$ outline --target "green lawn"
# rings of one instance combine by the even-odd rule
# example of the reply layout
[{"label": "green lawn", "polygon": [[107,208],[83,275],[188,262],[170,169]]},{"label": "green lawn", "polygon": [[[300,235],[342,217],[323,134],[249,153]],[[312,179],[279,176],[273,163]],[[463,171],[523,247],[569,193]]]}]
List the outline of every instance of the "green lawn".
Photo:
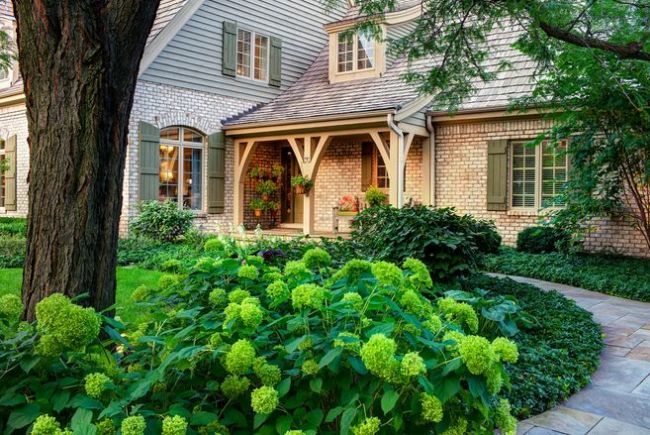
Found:
[{"label": "green lawn", "polygon": [[[151,287],[155,286],[159,279],[164,274],[160,272],[130,267],[123,267],[117,269],[117,314],[126,321],[132,320],[137,318],[136,307],[133,307],[130,296],[137,287],[144,284]],[[22,269],[0,269],[0,295],[11,293],[19,293],[22,282]]]}]

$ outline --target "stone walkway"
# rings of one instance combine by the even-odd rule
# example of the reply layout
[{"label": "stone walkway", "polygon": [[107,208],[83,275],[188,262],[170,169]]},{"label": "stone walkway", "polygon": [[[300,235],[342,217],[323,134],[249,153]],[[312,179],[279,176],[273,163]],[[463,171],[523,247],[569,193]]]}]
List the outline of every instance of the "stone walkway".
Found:
[{"label": "stone walkway", "polygon": [[585,434],[596,435],[613,434],[650,435],[650,303],[633,301],[564,285],[520,277],[510,277],[517,281],[533,285],[545,290],[555,289],[576,301],[578,305],[594,314],[594,319],[602,325],[606,346],[601,356],[601,365],[593,375],[591,384],[573,396],[561,406],[519,423],[518,433],[530,435],[557,434]]}]

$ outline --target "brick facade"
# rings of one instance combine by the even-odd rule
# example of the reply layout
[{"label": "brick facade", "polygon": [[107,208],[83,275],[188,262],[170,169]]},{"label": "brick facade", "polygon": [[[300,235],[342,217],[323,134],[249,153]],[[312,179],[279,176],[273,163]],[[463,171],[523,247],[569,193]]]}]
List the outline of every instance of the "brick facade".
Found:
[{"label": "brick facade", "polygon": [[[244,176],[244,224],[247,229],[255,229],[258,224],[264,229],[268,229],[276,227],[280,220],[279,214],[274,215],[273,213],[264,211],[261,218],[256,218],[253,210],[250,209],[249,205],[252,199],[261,197],[256,191],[256,186],[259,181],[252,179],[247,172]],[[268,172],[270,172],[274,165],[281,165],[282,143],[265,143],[257,146],[253,154],[248,170],[256,167]],[[269,199],[272,201],[280,201],[281,192],[279,191]],[[232,203],[227,203],[227,208],[232,209]]]},{"label": "brick facade", "polygon": [[16,155],[17,163],[16,168],[17,198],[17,210],[7,212],[0,209],[0,217],[26,217],[28,212],[28,187],[27,180],[29,169],[29,146],[27,141],[28,135],[28,129],[25,104],[21,103],[12,106],[0,107],[0,138],[5,139],[14,135],[17,135],[17,144]]},{"label": "brick facade", "polygon": [[[526,119],[504,119],[456,123],[443,123],[436,125],[436,206],[441,207],[453,206],[461,213],[469,213],[479,218],[494,220],[506,244],[513,245],[519,232],[529,226],[536,225],[539,221],[539,215],[510,209],[502,212],[486,211],[487,183],[487,141],[502,139],[529,139],[550,128],[550,122],[536,118]],[[586,248],[595,251],[650,257],[642,235],[624,222],[602,219],[595,222],[597,229],[589,237],[585,243]]]}]

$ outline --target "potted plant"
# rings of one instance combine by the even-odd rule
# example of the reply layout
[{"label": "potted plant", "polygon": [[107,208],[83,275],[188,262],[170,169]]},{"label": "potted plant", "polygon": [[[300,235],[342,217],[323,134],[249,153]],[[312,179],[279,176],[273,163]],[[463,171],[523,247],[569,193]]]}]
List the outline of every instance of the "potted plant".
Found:
[{"label": "potted plant", "polygon": [[365,194],[365,200],[369,207],[373,207],[383,205],[385,204],[389,196],[383,191],[377,187],[371,185],[367,190]]},{"label": "potted plant", "polygon": [[269,211],[275,216],[277,215],[280,209],[280,203],[276,201],[271,201],[266,204],[266,209]]},{"label": "potted plant", "polygon": [[271,174],[275,179],[279,181],[281,178],[283,174],[285,169],[282,165],[276,164],[272,166],[271,173]]},{"label": "potted plant", "polygon": [[250,209],[253,210],[256,218],[260,218],[262,215],[262,211],[265,209],[266,203],[262,200],[258,198],[255,198],[250,201],[249,206]]},{"label": "potted plant", "polygon": [[249,176],[252,180],[253,179],[261,178],[263,171],[259,166],[254,166],[249,172]]},{"label": "potted plant", "polygon": [[271,180],[266,180],[259,183],[256,188],[257,193],[258,193],[262,196],[262,200],[266,202],[269,201],[271,195],[276,192],[278,188],[276,183]]},{"label": "potted plant", "polygon": [[346,195],[339,200],[338,206],[338,215],[356,215],[359,211],[360,206],[358,198],[354,196],[350,195]]},{"label": "potted plant", "polygon": [[308,177],[303,177],[302,175],[298,175],[291,178],[291,184],[295,189],[296,194],[301,194],[308,193],[312,189],[314,184],[312,180]]}]

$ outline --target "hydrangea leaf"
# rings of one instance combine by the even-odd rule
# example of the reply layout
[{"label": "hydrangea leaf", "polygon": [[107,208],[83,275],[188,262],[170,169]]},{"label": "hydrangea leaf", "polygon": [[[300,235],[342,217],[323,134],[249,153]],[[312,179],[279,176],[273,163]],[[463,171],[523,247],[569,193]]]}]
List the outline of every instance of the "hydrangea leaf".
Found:
[{"label": "hydrangea leaf", "polygon": [[400,396],[398,392],[391,388],[386,391],[382,397],[381,402],[381,408],[386,416],[395,406]]},{"label": "hydrangea leaf", "polygon": [[13,411],[9,416],[7,423],[8,428],[19,429],[25,427],[32,423],[38,416],[40,412],[40,406],[35,403],[31,403],[23,406]]},{"label": "hydrangea leaf", "polygon": [[332,349],[321,359],[319,363],[319,367],[322,368],[329,365],[331,363],[338,357],[340,356],[343,350],[342,348],[336,348]]},{"label": "hydrangea leaf", "polygon": [[291,384],[291,378],[286,378],[280,382],[277,387],[278,395],[279,398],[281,398],[287,394],[289,392]]},{"label": "hydrangea leaf", "polygon": [[344,412],[341,418],[341,424],[340,435],[348,435],[350,427],[356,417],[357,413],[357,408],[347,408]]}]

